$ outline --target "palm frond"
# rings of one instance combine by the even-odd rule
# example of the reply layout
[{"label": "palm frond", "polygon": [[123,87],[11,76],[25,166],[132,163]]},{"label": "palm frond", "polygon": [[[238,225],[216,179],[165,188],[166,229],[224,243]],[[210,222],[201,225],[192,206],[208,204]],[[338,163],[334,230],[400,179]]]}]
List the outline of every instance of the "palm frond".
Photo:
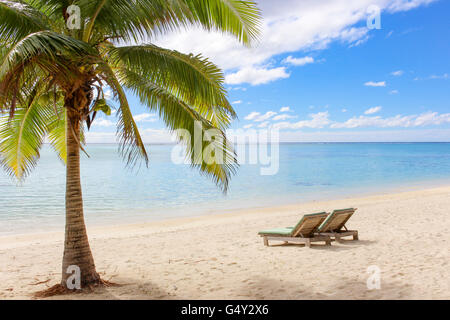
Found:
[{"label": "palm frond", "polygon": [[[176,30],[193,24],[201,26],[208,30],[216,30],[232,34],[245,44],[249,44],[258,37],[260,30],[259,22],[261,14],[254,1],[240,0],[137,0],[132,1],[122,0],[107,1],[103,0],[75,0],[71,2],[80,7],[84,17],[83,22],[84,35],[82,40],[87,41],[91,40],[91,35],[98,35],[93,39],[110,38],[120,39],[125,42],[137,42],[148,39],[165,32]],[[34,2],[43,2],[48,7],[52,8],[49,16],[53,17],[61,13],[68,5],[67,1],[45,0],[34,0]]]},{"label": "palm frond", "polygon": [[59,33],[66,34],[70,33],[67,27],[67,20],[68,16],[66,11],[69,6],[73,4],[76,5],[76,0],[25,0],[27,4],[43,14],[47,17],[48,24],[51,26],[51,30]]},{"label": "palm frond", "polygon": [[[86,28],[84,31],[83,36],[83,41],[88,42],[89,42],[92,32],[93,31],[96,19],[103,8],[108,1],[106,0],[100,0],[97,5],[94,13],[90,18]],[[91,3],[93,2],[92,0]]]},{"label": "palm frond", "polygon": [[68,61],[63,57],[73,58],[80,54],[88,57],[95,55],[95,51],[88,44],[70,37],[50,31],[40,31],[29,35],[14,45],[1,57],[0,66],[0,81],[4,78],[7,73],[14,71],[17,67],[27,63],[33,62],[37,64],[42,68],[54,71],[62,71],[67,70],[65,65]]},{"label": "palm frond", "polygon": [[49,106],[41,105],[35,101],[28,107],[21,106],[16,112],[14,117],[10,120],[7,116],[0,117],[0,162],[9,174],[19,179],[26,177],[35,166],[39,157],[39,151],[43,143],[47,130],[47,125],[53,114],[52,110]]},{"label": "palm frond", "polygon": [[208,30],[215,30],[229,33],[237,37],[242,43],[249,45],[253,41],[258,39],[260,32],[260,25],[261,13],[254,1],[228,0],[184,0],[185,4],[187,5],[193,16],[190,20],[191,24],[197,22]]},{"label": "palm frond", "polygon": [[67,130],[68,126],[66,114],[66,110],[64,108],[59,115],[53,117],[53,121],[49,122],[48,140],[58,156],[61,161],[66,162],[67,156],[66,144],[67,140]]},{"label": "palm frond", "polygon": [[[224,133],[236,114],[227,98],[223,72],[211,62],[200,55],[188,55],[151,45],[113,47],[113,43],[143,42],[167,32],[193,25],[234,35],[241,42],[248,45],[259,37],[261,14],[254,1],[246,0],[6,0],[0,0],[0,111],[3,115],[0,122],[0,161],[10,174],[21,178],[27,175],[39,157],[39,150],[46,136],[62,160],[66,160],[67,119],[63,101],[70,101],[70,105],[80,114],[80,120],[89,126],[98,110],[108,110],[100,93],[94,101],[95,88],[108,84],[119,104],[117,134],[121,152],[128,164],[135,164],[140,157],[148,163],[146,150],[130,108],[124,88],[130,88],[150,110],[157,112],[170,130],[185,129],[192,138],[186,142],[187,156],[192,164],[214,180],[225,192],[228,188],[229,180],[237,168],[236,156]],[[69,15],[67,9],[71,4],[81,8],[81,29],[73,30],[66,25]],[[223,156],[221,162],[213,161],[216,157],[206,152],[212,148]],[[205,139],[195,140],[199,129]],[[49,97],[51,89],[55,94],[53,101]],[[199,142],[201,152],[197,152]]]},{"label": "palm frond", "polygon": [[226,91],[224,87],[224,76],[221,70],[208,60],[203,58],[199,55],[188,55],[175,51],[161,48],[154,45],[143,45],[141,46],[134,46],[111,48],[108,54],[113,65],[122,66],[126,69],[159,85],[189,104],[214,125],[223,128],[229,125],[231,118],[235,118],[236,114],[226,97]]},{"label": "palm frond", "polygon": [[82,60],[86,62],[90,62],[96,59],[95,50],[87,44],[73,38],[50,31],[41,31],[29,35],[10,48],[1,50],[0,63],[0,109],[6,109],[14,110],[14,107],[18,92],[23,85],[31,89],[36,83],[52,76],[60,79],[64,82],[70,82],[70,78],[74,81],[78,79],[80,73],[76,66],[76,62]]},{"label": "palm frond", "polygon": [[0,0],[0,44],[7,45],[5,44],[12,45],[28,35],[35,32],[49,29],[48,19],[44,14],[22,1],[18,1]]},{"label": "palm frond", "polygon": [[[192,165],[200,170],[200,172],[212,178],[217,185],[225,192],[228,190],[229,182],[232,175],[236,172],[237,164],[236,156],[231,144],[227,139],[224,132],[213,125],[194,109],[167,90],[143,78],[135,77],[127,77],[123,79],[126,86],[132,90],[140,99],[141,103],[146,105],[150,110],[158,113],[160,117],[171,131],[176,131],[178,129],[188,130],[191,139],[188,141],[181,140],[186,143],[186,151]],[[209,141],[202,139],[211,129],[219,133],[221,139]],[[220,154],[213,156],[206,152],[210,147]],[[214,157],[222,160],[218,162],[214,161]],[[198,137],[199,132],[201,136],[199,141]]]},{"label": "palm frond", "polygon": [[146,165],[148,165],[148,156],[138,128],[136,122],[135,122],[125,93],[120,82],[111,68],[106,63],[99,66],[99,69],[102,69],[106,77],[104,79],[112,89],[120,105],[117,114],[118,117],[117,134],[119,142],[119,150],[121,154],[127,162],[127,164],[132,166],[135,165],[140,158],[144,160]]}]

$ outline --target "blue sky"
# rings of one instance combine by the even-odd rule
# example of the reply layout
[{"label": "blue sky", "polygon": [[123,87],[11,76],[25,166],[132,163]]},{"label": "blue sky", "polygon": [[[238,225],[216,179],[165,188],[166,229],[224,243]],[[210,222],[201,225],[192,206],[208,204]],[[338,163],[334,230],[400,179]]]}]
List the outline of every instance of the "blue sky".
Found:
[{"label": "blue sky", "polygon": [[[263,0],[258,2],[263,11],[264,25],[261,40],[250,49],[243,47],[229,36],[192,29],[162,36],[154,40],[156,44],[184,52],[202,53],[224,69],[230,99],[240,117],[232,125],[233,129],[256,129],[279,128],[282,141],[450,141],[450,18],[450,0],[370,0],[347,1],[339,0],[309,1],[291,0],[279,1]],[[164,142],[170,139],[161,121],[147,111],[133,96],[129,97],[145,142]],[[113,116],[98,120],[88,138],[92,142],[114,142],[115,120]],[[381,10],[381,29],[367,29],[368,7],[375,5]]]}]

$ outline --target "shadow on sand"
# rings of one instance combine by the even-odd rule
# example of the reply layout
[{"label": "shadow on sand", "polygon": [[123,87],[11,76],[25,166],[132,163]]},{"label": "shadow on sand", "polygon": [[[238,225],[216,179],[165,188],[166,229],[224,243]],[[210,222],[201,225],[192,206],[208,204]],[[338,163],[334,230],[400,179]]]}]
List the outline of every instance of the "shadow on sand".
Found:
[{"label": "shadow on sand", "polygon": [[[327,246],[323,244],[318,243],[320,244],[312,243],[310,250],[322,250],[339,251],[350,250],[355,247],[364,246],[369,246],[377,243],[377,241],[371,240],[356,240],[358,241],[351,240],[347,240],[343,239],[339,244],[332,239],[332,246]],[[273,243],[268,247],[284,247],[301,248],[306,246],[303,244],[295,243]]]},{"label": "shadow on sand", "polygon": [[278,279],[272,279],[264,278],[254,281],[249,285],[242,286],[239,296],[243,299],[256,299],[260,300],[269,299],[296,300],[308,300],[321,299],[326,300],[335,299],[339,300],[356,299],[408,299],[412,290],[411,285],[398,282],[390,282],[382,281],[380,289],[369,290],[366,285],[365,281],[351,280],[344,278],[336,278],[333,286],[328,285],[326,290],[320,287],[320,285],[312,286],[302,282],[300,273],[298,282],[281,281]]},{"label": "shadow on sand", "polygon": [[98,287],[91,291],[87,292],[86,291],[77,293],[52,296],[45,299],[52,300],[119,300],[140,299],[144,300],[147,299],[151,300],[158,299],[163,299],[167,300],[174,299],[181,299],[174,294],[167,292],[151,282],[128,278],[118,278],[116,285],[108,287]]}]

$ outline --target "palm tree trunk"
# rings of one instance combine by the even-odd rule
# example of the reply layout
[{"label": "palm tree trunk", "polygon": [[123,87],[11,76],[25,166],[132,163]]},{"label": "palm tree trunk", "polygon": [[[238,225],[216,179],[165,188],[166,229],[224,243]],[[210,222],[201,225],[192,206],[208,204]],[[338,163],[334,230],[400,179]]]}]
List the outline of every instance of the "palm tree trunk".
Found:
[{"label": "palm tree trunk", "polygon": [[61,284],[64,288],[75,289],[67,282],[74,283],[74,276],[77,276],[75,270],[79,270],[81,288],[94,284],[99,283],[100,279],[95,267],[94,261],[89,244],[84,219],[82,194],[80,174],[80,126],[81,120],[78,112],[67,105],[66,107],[68,122],[66,137],[67,156],[66,175],[66,199],[65,197],[66,217],[64,252],[62,266],[62,280]]}]

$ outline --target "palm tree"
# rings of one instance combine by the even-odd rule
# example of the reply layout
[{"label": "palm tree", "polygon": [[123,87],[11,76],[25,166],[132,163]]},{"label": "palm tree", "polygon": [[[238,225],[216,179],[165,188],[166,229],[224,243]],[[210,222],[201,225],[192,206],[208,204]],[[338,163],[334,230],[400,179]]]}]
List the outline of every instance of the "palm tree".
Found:
[{"label": "palm tree", "polygon": [[[82,192],[80,178],[80,150],[84,151],[84,129],[89,129],[98,112],[111,113],[103,92],[105,87],[111,88],[118,106],[117,134],[120,152],[130,166],[141,160],[148,164],[148,156],[130,109],[126,93],[130,92],[139,97],[141,103],[160,116],[170,130],[185,129],[194,137],[195,123],[200,121],[203,132],[210,129],[219,129],[223,139],[214,140],[217,149],[225,155],[222,163],[211,163],[194,152],[194,139],[187,141],[186,152],[193,166],[212,178],[219,187],[226,191],[230,178],[236,170],[235,154],[225,137],[225,130],[236,115],[227,98],[222,71],[200,55],[185,54],[159,47],[150,43],[155,36],[190,25],[200,26],[207,30],[216,30],[233,35],[244,44],[248,45],[257,38],[259,31],[260,12],[253,1],[222,0],[24,0],[20,1],[0,0],[0,110],[2,114],[0,125],[0,161],[8,173],[19,179],[26,177],[37,162],[41,146],[47,140],[66,164],[66,223],[61,288],[67,288],[67,268],[72,265],[80,267],[82,288],[103,283],[96,270],[84,222]],[[201,147],[206,148],[206,143],[202,142]]]}]

